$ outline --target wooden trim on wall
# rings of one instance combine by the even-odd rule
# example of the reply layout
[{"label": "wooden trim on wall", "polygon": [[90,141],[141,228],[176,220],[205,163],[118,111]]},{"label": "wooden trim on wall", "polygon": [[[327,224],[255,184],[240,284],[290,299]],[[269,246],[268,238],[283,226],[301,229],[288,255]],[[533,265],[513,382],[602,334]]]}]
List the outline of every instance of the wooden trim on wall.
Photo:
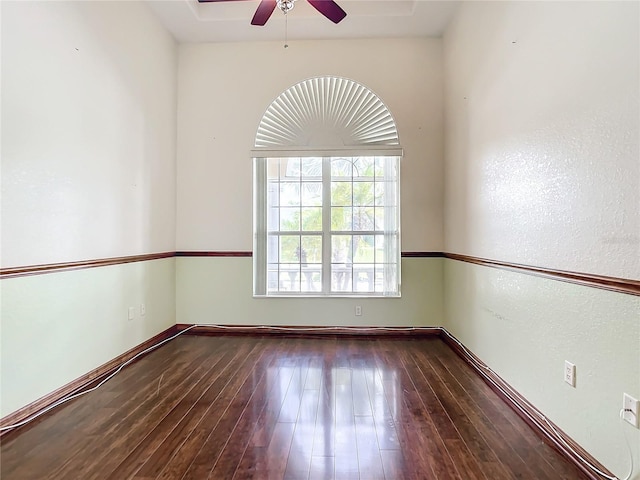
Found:
[{"label": "wooden trim on wall", "polygon": [[[552,422],[547,419],[543,420],[536,408],[492,370],[480,359],[466,348],[461,342],[445,329],[441,327],[440,336],[443,341],[477,373],[494,392],[518,414],[531,428],[556,449],[559,453],[583,472],[590,480],[601,480],[602,478],[589,468],[579,459],[579,455],[608,476],[615,477],[611,472]],[[570,449],[559,439],[557,433],[572,448]]]},{"label": "wooden trim on wall", "polygon": [[180,332],[189,328],[191,329],[184,334],[203,335],[271,335],[302,336],[356,336],[360,337],[367,336],[404,337],[410,336],[415,337],[440,335],[441,327],[386,327],[364,326],[284,326],[262,325],[199,325],[194,327],[193,324],[177,324],[177,331]]},{"label": "wooden trim on wall", "polygon": [[426,251],[410,251],[406,252],[401,252],[401,257],[404,258],[442,258],[445,256],[445,252]]},{"label": "wooden trim on wall", "polygon": [[148,254],[107,258],[70,262],[46,264],[4,268],[0,269],[0,279],[59,272],[116,265],[128,263],[147,261],[174,257],[176,252],[164,252]]},{"label": "wooden trim on wall", "polygon": [[175,254],[176,257],[252,257],[252,251],[176,251]]},{"label": "wooden trim on wall", "polygon": [[[79,393],[90,388],[117,369],[122,364],[128,361],[135,356],[158,343],[169,338],[178,332],[177,326],[173,325],[149,339],[80,377],[50,393],[10,414],[0,420],[0,427],[16,424],[45,409],[69,395]],[[0,432],[1,437],[15,430],[6,430]]]},{"label": "wooden trim on wall", "polygon": [[[443,258],[526,274],[622,293],[640,296],[640,281],[636,280],[551,269],[507,262],[453,253],[430,251],[410,251],[401,253],[402,258]],[[43,274],[65,271],[100,267],[175,257],[252,257],[252,251],[174,251],[148,254],[69,262],[4,268],[0,269],[0,279]]]},{"label": "wooden trim on wall", "polygon": [[479,265],[522,273],[551,279],[566,282],[633,295],[640,295],[640,281],[636,280],[627,279],[552,269],[500,261],[458,254],[450,253],[444,253],[445,258]]}]

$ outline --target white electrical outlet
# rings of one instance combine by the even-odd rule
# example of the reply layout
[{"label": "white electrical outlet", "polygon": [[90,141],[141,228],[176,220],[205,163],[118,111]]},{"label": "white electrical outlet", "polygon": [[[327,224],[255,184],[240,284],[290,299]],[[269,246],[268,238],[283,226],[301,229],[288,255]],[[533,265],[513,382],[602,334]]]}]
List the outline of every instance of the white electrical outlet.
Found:
[{"label": "white electrical outlet", "polygon": [[636,399],[625,393],[623,395],[623,419],[637,428],[639,427],[638,412],[639,414],[639,401]]},{"label": "white electrical outlet", "polygon": [[570,362],[569,361],[565,361],[564,372],[564,381],[573,387],[575,387],[576,366]]},{"label": "white electrical outlet", "polygon": [[140,306],[140,314],[141,316],[145,316],[146,312],[146,306],[143,302]]},{"label": "white electrical outlet", "polygon": [[360,305],[356,305],[355,308],[355,315],[357,316],[361,316],[362,314],[362,310]]},{"label": "white electrical outlet", "polygon": [[128,310],[128,320],[133,320],[135,316],[135,308],[133,307],[129,307]]}]

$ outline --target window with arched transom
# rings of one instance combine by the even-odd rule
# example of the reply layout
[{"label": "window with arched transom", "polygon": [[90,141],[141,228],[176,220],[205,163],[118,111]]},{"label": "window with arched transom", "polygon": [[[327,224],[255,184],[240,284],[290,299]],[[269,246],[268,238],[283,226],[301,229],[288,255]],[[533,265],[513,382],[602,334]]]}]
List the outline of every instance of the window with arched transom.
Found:
[{"label": "window with arched transom", "polygon": [[345,78],[328,76],[308,79],[289,88],[273,101],[262,118],[256,136],[254,150],[254,296],[400,296],[400,161],[402,154],[395,123],[388,109],[374,93],[360,84]]}]

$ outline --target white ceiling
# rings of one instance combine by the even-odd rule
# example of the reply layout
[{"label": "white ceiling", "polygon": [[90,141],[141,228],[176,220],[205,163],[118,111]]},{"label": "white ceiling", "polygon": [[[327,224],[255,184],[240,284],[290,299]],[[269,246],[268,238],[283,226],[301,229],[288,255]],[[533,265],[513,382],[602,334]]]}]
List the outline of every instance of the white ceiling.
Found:
[{"label": "white ceiling", "polygon": [[[338,24],[334,24],[319,13],[305,0],[296,0],[295,8],[286,16],[289,40],[389,37],[441,36],[460,2],[456,0],[433,1],[429,0],[336,0],[347,13],[347,17]],[[284,40],[285,32],[285,15],[277,8],[264,27],[252,26],[250,22],[260,0],[246,0],[200,3],[196,0],[148,0],[150,6],[178,42],[222,42]]]}]

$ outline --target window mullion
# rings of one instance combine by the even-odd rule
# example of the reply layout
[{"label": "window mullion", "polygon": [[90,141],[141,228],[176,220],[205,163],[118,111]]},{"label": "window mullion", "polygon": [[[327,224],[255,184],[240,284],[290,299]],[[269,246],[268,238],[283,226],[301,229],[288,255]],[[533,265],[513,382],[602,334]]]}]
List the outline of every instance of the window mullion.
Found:
[{"label": "window mullion", "polygon": [[328,157],[324,157],[322,163],[322,232],[322,291],[325,295],[331,292],[331,159]]}]

